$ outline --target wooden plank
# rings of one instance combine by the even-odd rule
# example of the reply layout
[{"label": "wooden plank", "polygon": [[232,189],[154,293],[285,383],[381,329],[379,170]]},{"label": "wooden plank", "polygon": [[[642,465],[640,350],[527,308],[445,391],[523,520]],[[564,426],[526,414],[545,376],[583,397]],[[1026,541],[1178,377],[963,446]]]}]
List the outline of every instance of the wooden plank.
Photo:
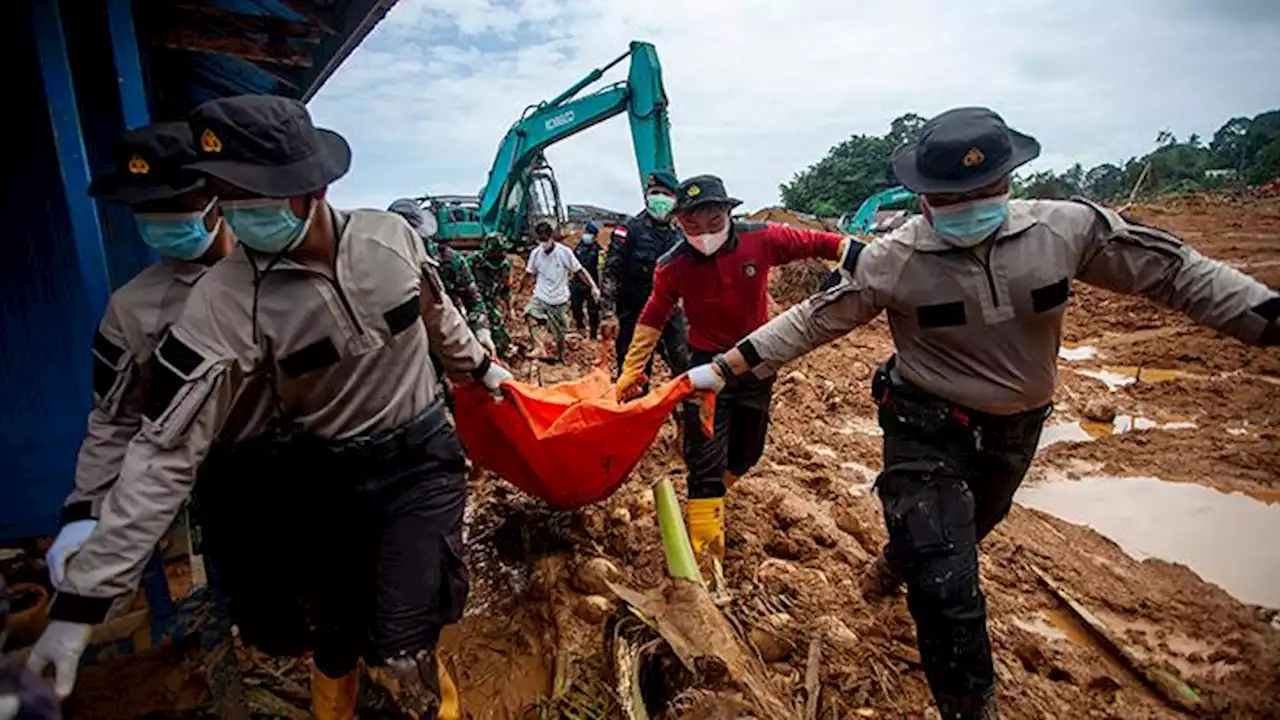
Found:
[{"label": "wooden plank", "polygon": [[236,13],[216,6],[185,3],[153,3],[145,9],[147,25],[156,28],[196,28],[214,35],[229,35],[256,34],[282,39],[286,38],[316,44],[323,39],[325,33],[319,25],[313,23],[295,22],[272,16]]},{"label": "wooden plank", "polygon": [[1163,669],[1151,667],[1149,663],[1144,662],[1099,618],[1049,575],[1034,565],[1028,565],[1048,589],[1075,614],[1080,621],[1095,635],[1105,649],[1117,657],[1144,683],[1175,707],[1194,712],[1200,708],[1201,700],[1197,692],[1179,677]]}]

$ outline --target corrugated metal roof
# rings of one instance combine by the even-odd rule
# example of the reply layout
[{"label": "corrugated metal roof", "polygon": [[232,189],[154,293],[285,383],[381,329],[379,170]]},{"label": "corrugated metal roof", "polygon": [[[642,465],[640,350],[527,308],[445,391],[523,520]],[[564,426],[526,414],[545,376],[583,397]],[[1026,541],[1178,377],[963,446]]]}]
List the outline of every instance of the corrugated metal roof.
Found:
[{"label": "corrugated metal roof", "polygon": [[134,13],[155,119],[180,119],[194,106],[212,98],[245,93],[269,93],[307,100],[395,3],[390,0],[133,0]]}]

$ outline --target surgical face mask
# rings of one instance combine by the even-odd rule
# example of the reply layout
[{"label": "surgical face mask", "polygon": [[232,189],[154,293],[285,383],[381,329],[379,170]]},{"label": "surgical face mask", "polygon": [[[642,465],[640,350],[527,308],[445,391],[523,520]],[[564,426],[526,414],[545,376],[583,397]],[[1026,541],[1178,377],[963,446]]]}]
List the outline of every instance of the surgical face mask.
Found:
[{"label": "surgical face mask", "polygon": [[996,231],[1004,222],[1008,213],[1009,193],[942,207],[933,207],[925,198],[925,204],[929,212],[929,221],[936,234],[946,242],[956,247],[969,248],[979,245]]},{"label": "surgical face mask", "polygon": [[306,219],[299,219],[292,211],[288,199],[262,198],[249,200],[223,201],[221,205],[228,224],[239,241],[251,249],[267,254],[275,254],[285,252],[295,247],[304,236],[319,202],[313,200]]},{"label": "surgical face mask", "polygon": [[581,239],[582,242],[587,243],[591,243],[595,241],[595,235],[589,234],[584,234]]},{"label": "surgical face mask", "polygon": [[134,216],[140,236],[145,243],[163,255],[186,261],[194,260],[202,256],[210,247],[222,221],[221,217],[212,232],[205,227],[205,219],[216,202],[214,198],[201,211],[177,213],[138,213]]},{"label": "surgical face mask", "polygon": [[647,194],[646,201],[646,207],[648,211],[655,219],[662,220],[666,220],[674,209],[676,202],[675,198],[661,193]]},{"label": "surgical face mask", "polygon": [[704,255],[709,256],[714,254],[727,242],[730,231],[730,225],[727,221],[723,228],[717,232],[694,235],[685,234],[689,242],[694,248]]}]

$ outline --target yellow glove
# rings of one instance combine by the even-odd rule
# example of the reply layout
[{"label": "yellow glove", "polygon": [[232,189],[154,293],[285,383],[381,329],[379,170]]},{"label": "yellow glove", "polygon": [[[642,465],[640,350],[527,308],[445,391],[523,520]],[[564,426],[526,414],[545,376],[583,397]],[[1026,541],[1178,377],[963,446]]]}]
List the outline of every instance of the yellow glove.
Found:
[{"label": "yellow glove", "polygon": [[724,498],[711,498],[689,499],[687,503],[689,534],[695,556],[701,559],[714,559],[723,564],[725,552]]},{"label": "yellow glove", "polygon": [[648,379],[644,369],[661,335],[662,330],[644,325],[637,325],[626,356],[620,369],[620,374],[616,387],[616,394],[618,402],[634,399],[640,392]]}]

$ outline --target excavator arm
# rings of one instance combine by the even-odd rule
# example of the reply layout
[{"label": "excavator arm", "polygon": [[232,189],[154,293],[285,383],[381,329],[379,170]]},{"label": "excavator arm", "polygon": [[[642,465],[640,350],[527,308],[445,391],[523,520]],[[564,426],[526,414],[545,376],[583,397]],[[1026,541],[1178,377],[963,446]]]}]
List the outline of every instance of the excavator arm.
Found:
[{"label": "excavator arm", "polygon": [[[667,100],[662,83],[660,64],[653,44],[633,41],[628,51],[605,66],[595,70],[553,100],[530,107],[502,140],[480,199],[480,220],[487,231],[496,231],[510,238],[521,231],[525,201],[523,184],[529,171],[540,164],[543,150],[555,143],[573,136],[624,112],[628,114],[642,189],[649,174],[658,170],[674,171],[667,113]],[[631,61],[627,80],[582,97],[575,97],[583,90],[600,79],[604,73],[629,57]]]}]

